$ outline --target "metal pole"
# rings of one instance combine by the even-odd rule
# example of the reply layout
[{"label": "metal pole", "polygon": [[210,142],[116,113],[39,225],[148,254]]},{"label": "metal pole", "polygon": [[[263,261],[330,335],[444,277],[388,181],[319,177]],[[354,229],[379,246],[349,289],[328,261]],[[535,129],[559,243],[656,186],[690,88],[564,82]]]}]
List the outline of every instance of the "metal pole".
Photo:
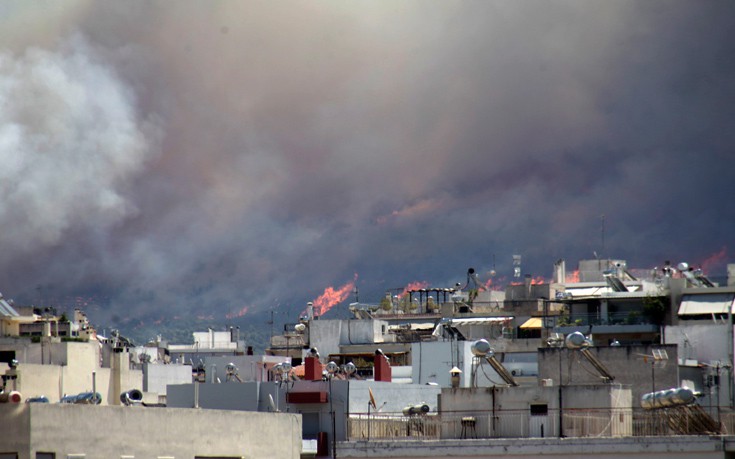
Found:
[{"label": "metal pole", "polygon": [[651,375],[652,379],[652,393],[656,391],[655,388],[655,358],[654,361],[652,363],[652,371]]},{"label": "metal pole", "polygon": [[332,426],[332,457],[336,459],[337,455],[336,454],[336,427],[335,412],[333,406],[332,380],[333,374],[329,376],[329,390],[330,406]]}]

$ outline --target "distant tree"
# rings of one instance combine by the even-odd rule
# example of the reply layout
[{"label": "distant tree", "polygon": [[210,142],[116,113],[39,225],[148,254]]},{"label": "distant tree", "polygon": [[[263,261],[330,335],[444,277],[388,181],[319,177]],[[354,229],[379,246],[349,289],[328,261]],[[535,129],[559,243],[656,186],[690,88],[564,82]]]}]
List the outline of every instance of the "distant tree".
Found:
[{"label": "distant tree", "polygon": [[662,324],[665,318],[667,310],[667,301],[662,296],[646,296],[643,300],[643,315],[649,319],[653,324],[660,325]]}]

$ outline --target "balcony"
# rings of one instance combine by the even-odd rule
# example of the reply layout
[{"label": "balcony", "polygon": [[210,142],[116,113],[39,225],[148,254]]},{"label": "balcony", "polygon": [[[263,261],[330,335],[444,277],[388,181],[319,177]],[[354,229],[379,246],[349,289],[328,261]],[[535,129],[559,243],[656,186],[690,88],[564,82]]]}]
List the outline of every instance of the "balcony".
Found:
[{"label": "balcony", "polygon": [[606,316],[598,314],[574,314],[565,321],[562,317],[558,322],[555,330],[562,333],[568,333],[582,329],[587,333],[607,334],[638,333],[655,333],[659,331],[659,326],[653,323],[649,318],[634,311],[630,312],[624,312],[608,313]]}]

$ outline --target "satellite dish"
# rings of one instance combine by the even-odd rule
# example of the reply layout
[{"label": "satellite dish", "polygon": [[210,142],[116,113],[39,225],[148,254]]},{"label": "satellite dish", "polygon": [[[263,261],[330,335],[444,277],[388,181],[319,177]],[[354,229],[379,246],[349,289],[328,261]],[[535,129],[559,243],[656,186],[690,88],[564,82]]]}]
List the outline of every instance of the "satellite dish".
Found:
[{"label": "satellite dish", "polygon": [[288,362],[285,362],[281,363],[281,370],[284,374],[288,374],[292,369],[292,364]]},{"label": "satellite dish", "polygon": [[306,328],[306,325],[302,323],[299,323],[294,326],[295,331],[299,332],[303,332]]},{"label": "satellite dish", "polygon": [[357,368],[356,367],[354,363],[350,362],[348,362],[348,363],[344,365],[344,370],[345,374],[350,375],[354,374],[355,373]]},{"label": "satellite dish", "polygon": [[326,371],[331,375],[335,374],[339,369],[339,367],[335,362],[331,361],[326,365]]},{"label": "satellite dish", "polygon": [[684,272],[684,271],[688,271],[689,267],[688,263],[684,262],[680,262],[677,266],[678,270]]}]

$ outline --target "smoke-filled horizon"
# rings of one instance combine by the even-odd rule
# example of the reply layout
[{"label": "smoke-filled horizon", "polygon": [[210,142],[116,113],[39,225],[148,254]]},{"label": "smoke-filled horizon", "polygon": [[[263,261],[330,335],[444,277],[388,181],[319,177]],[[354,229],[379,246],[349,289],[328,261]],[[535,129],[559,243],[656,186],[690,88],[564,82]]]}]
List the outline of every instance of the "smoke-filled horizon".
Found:
[{"label": "smoke-filled horizon", "polygon": [[31,303],[42,288],[56,296],[95,295],[106,298],[101,317],[155,318],[184,316],[230,318],[276,309],[299,312],[307,302],[358,288],[361,300],[377,302],[385,291],[417,282],[444,287],[463,280],[468,267],[512,277],[512,254],[523,255],[523,274],[550,277],[554,260],[565,258],[569,267],[594,256],[626,259],[632,267],[651,268],[668,260],[706,267],[711,275],[724,275],[735,232],[735,129],[735,5],[731,2],[502,2],[498,1],[316,2],[98,2],[78,0],[57,4],[19,1],[0,4],[0,221],[0,292]]}]

